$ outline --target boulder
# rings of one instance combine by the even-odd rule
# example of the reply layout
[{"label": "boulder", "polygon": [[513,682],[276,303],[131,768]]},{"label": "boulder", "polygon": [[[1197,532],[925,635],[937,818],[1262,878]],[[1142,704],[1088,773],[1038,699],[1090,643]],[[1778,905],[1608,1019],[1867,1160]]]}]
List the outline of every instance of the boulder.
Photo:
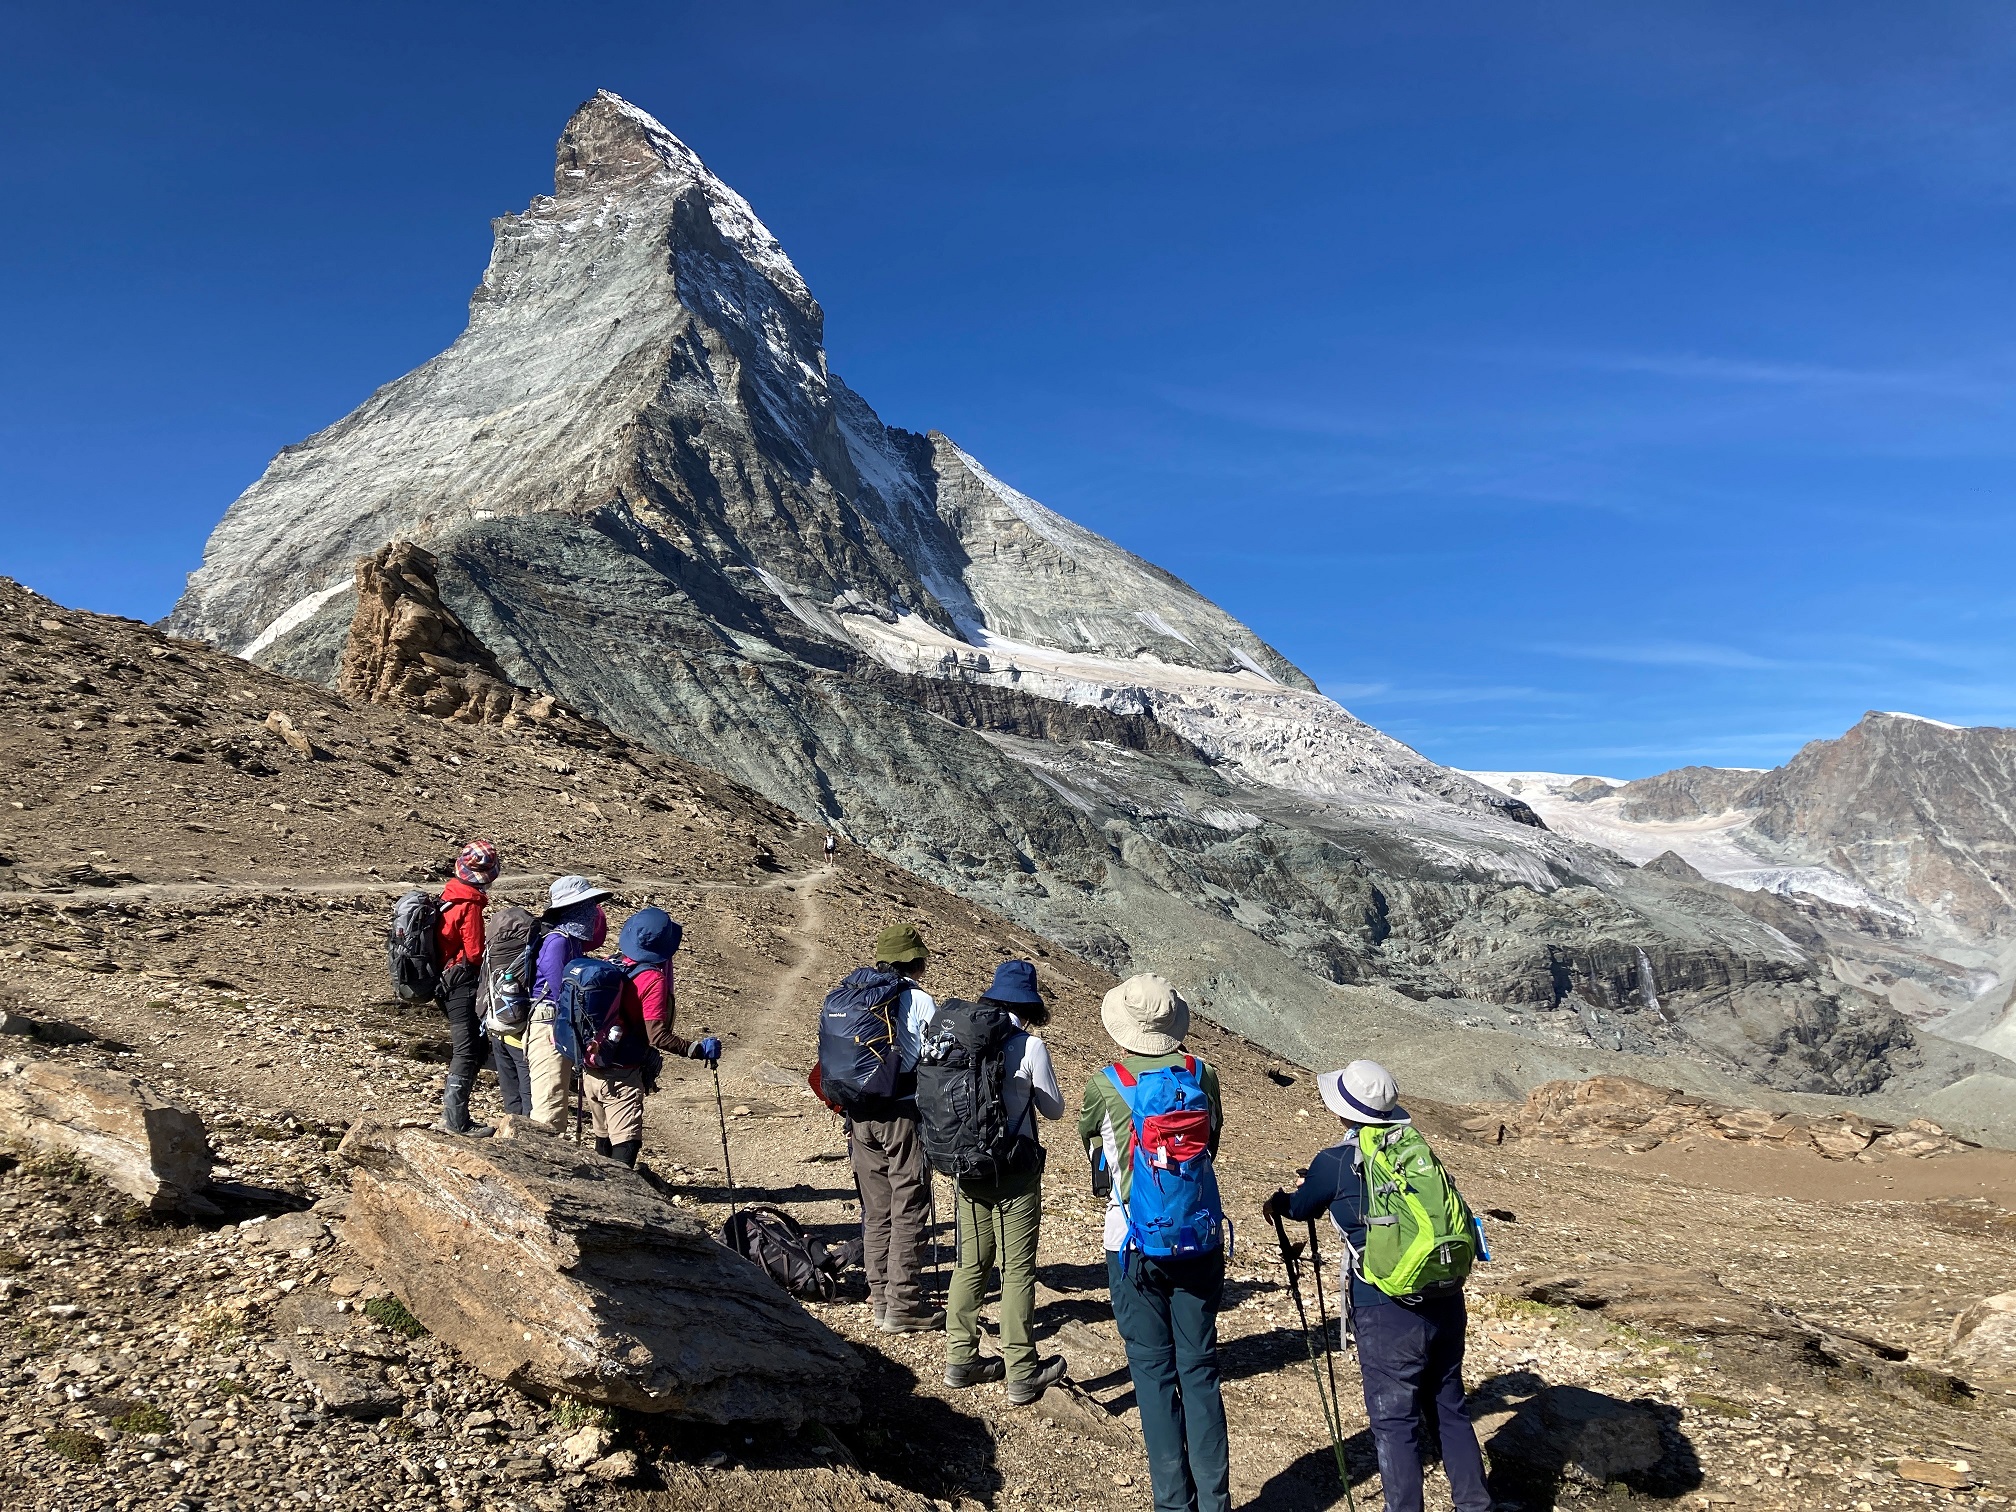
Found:
[{"label": "boulder", "polygon": [[1613,1398],[1578,1386],[1557,1385],[1543,1388],[1523,1401],[1501,1405],[1481,1401],[1472,1413],[1479,1439],[1495,1469],[1509,1468],[1548,1479],[1580,1479],[1598,1486],[1639,1475],[1656,1467],[1664,1452],[1659,1414],[1650,1404]]},{"label": "boulder", "polygon": [[166,1100],[132,1075],[48,1061],[30,1061],[0,1076],[0,1135],[77,1156],[116,1189],[157,1211],[184,1211],[213,1216],[218,1210],[202,1194],[209,1185],[213,1159],[204,1124],[196,1113]]},{"label": "boulder", "polygon": [[1950,1337],[1947,1358],[1949,1364],[1972,1380],[2016,1382],[2016,1290],[1982,1298],[1964,1309],[1955,1320]]},{"label": "boulder", "polygon": [[338,1150],[353,1169],[352,1199],[343,1238],[423,1325],[487,1375],[542,1397],[562,1395],[613,1407],[707,1421],[848,1421],[858,1415],[855,1352],[746,1260],[723,1247],[639,1174],[520,1121],[509,1140],[468,1141],[428,1130],[359,1123]]}]

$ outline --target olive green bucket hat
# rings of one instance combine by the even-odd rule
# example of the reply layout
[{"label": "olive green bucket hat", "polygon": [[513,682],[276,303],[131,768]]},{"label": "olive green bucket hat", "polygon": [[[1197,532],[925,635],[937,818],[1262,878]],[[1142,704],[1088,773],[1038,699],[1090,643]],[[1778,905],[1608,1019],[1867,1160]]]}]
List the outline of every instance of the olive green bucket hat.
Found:
[{"label": "olive green bucket hat", "polygon": [[878,935],[875,947],[875,960],[879,963],[894,965],[928,961],[928,950],[920,933],[914,925],[905,923],[888,925]]}]

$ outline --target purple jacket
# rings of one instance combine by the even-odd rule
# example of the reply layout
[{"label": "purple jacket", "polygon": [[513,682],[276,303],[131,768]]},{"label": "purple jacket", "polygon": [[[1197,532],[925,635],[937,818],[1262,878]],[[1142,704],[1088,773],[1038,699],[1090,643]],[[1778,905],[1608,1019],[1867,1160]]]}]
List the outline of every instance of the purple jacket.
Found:
[{"label": "purple jacket", "polygon": [[583,942],[556,930],[546,934],[540,945],[535,972],[533,999],[558,1003],[562,977],[568,965],[586,952]]}]

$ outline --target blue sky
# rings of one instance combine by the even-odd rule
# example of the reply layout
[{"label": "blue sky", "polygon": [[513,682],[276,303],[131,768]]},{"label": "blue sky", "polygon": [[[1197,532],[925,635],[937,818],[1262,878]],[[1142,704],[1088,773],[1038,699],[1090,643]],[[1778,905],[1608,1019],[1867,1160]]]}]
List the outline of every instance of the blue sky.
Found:
[{"label": "blue sky", "polygon": [[8,6],[0,79],[0,187],[9,209],[0,249],[0,568],[65,601],[151,620],[167,610],[217,516],[272,456],[452,341],[489,250],[488,220],[550,187],[551,145],[572,106],[606,86],[659,115],[754,203],[825,304],[832,364],[894,424],[945,430],[1005,479],[1183,576],[1250,623],[1355,711],[1452,765],[1642,774],[1690,761],[1765,766],[1881,707],[1966,723],[2016,723],[2012,408],[2016,408],[2016,13],[1994,4],[1183,5],[517,5]]}]

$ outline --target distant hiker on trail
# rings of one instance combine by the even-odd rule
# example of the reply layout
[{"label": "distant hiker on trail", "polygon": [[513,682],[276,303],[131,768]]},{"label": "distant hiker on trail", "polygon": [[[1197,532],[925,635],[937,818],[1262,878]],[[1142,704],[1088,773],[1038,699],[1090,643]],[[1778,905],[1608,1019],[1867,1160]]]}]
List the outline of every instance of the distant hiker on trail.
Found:
[{"label": "distant hiker on trail", "polygon": [[471,1123],[469,1104],[477,1073],[481,1032],[476,1009],[484,948],[484,912],[488,888],[500,873],[501,863],[497,848],[485,840],[473,840],[461,848],[453,864],[454,875],[443,888],[438,938],[441,975],[436,1000],[448,1023],[452,1050],[443,1088],[442,1113],[438,1128],[459,1135],[485,1138],[494,1132],[491,1126]]},{"label": "distant hiker on trail", "polygon": [[944,1327],[945,1313],[927,1309],[923,1281],[927,1224],[931,1207],[931,1178],[919,1133],[916,1097],[918,1057],[924,1028],[936,1010],[935,1000],[916,983],[929,962],[925,943],[914,925],[902,924],[886,927],[877,938],[875,967],[855,969],[825,998],[821,1011],[818,1076],[821,1095],[846,1114],[850,1157],[862,1205],[865,1268],[878,1327],[885,1333],[924,1332]]},{"label": "distant hiker on trail", "polygon": [[[947,1302],[946,1384],[958,1388],[1006,1378],[1008,1399],[1019,1406],[1034,1401],[1066,1374],[1063,1358],[1040,1362],[1033,1335],[1035,1270],[1042,1209],[1041,1179],[1045,1163],[1036,1117],[1059,1119],[1065,1110],[1046,1045],[1032,1030],[1050,1021],[1032,962],[1012,960],[1002,963],[978,1004],[953,999],[942,1003],[926,1029],[917,1077],[922,1139],[933,1167],[954,1179],[957,1262]],[[979,1318],[990,1274],[998,1262],[1001,1276],[1000,1357],[981,1357]]]},{"label": "distant hiker on trail", "polygon": [[1365,1403],[1382,1479],[1386,1512],[1420,1512],[1423,1507],[1422,1430],[1424,1417],[1432,1414],[1456,1512],[1490,1512],[1492,1505],[1476,1435],[1467,1415],[1462,1377],[1467,1316],[1462,1287],[1475,1254],[1475,1219],[1399,1103],[1396,1081],[1382,1065],[1362,1059],[1316,1078],[1322,1101],[1343,1123],[1350,1137],[1316,1156],[1295,1193],[1276,1192],[1267,1199],[1262,1213],[1309,1222],[1327,1211],[1347,1245],[1348,1318],[1356,1336]]},{"label": "distant hiker on trail", "polygon": [[830,832],[825,833],[823,845],[825,859],[830,865],[837,850],[837,840],[834,834]]},{"label": "distant hiker on trail", "polygon": [[564,1119],[571,1088],[571,1066],[555,1036],[555,1021],[562,998],[563,979],[568,966],[577,958],[599,948],[607,938],[607,921],[600,903],[612,894],[577,874],[559,877],[549,889],[549,905],[542,916],[546,931],[539,948],[533,988],[533,1010],[525,1040],[531,1083],[532,1119],[558,1127]]},{"label": "distant hiker on trail", "polygon": [[1109,990],[1102,1002],[1102,1024],[1124,1054],[1088,1082],[1077,1131],[1094,1165],[1095,1190],[1108,1182],[1105,1241],[1112,1306],[1135,1386],[1156,1512],[1229,1512],[1229,1446],[1217,1355],[1217,1322],[1224,1282],[1223,1219],[1213,1164],[1222,1129],[1222,1104],[1216,1071],[1182,1048],[1189,1026],[1189,1007],[1164,977],[1142,973]]}]

